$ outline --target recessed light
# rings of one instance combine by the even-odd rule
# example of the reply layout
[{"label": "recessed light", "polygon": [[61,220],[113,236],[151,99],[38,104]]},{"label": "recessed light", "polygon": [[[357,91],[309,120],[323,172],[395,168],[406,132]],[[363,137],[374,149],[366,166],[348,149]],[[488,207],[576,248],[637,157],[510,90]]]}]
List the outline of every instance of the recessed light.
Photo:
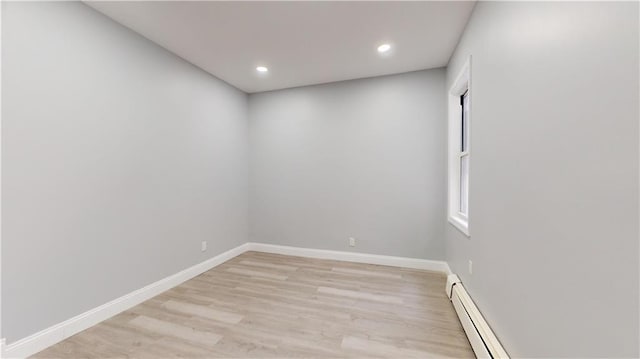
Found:
[{"label": "recessed light", "polygon": [[264,73],[268,72],[268,68],[263,66],[260,66],[256,67],[256,69],[258,72]]},{"label": "recessed light", "polygon": [[391,45],[387,44],[381,44],[377,49],[377,50],[379,53],[383,53],[389,51],[391,49]]}]

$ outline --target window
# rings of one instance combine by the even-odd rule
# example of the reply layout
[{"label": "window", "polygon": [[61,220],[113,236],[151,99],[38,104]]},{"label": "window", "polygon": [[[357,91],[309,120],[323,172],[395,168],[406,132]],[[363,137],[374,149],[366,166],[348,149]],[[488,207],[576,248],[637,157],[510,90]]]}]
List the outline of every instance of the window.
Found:
[{"label": "window", "polygon": [[448,218],[451,223],[469,237],[469,186],[470,164],[470,124],[471,114],[470,107],[471,103],[470,80],[470,58],[462,68],[460,73],[454,82],[449,92],[449,146],[448,201]]},{"label": "window", "polygon": [[468,218],[468,204],[469,162],[468,139],[468,123],[469,91],[467,90],[464,94],[460,96],[461,116],[460,115],[461,127],[461,139],[460,152],[458,152],[460,169],[459,188],[460,195],[459,202],[459,213]]}]

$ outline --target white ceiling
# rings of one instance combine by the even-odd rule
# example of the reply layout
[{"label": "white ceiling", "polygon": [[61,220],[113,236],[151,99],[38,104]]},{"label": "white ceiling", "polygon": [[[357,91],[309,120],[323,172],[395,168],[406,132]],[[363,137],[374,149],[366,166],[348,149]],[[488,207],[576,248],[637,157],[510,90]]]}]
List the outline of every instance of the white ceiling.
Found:
[{"label": "white ceiling", "polygon": [[[86,3],[92,7],[221,79],[248,93],[411,71],[446,66],[473,8],[474,1],[442,2],[203,2],[179,1],[151,2],[140,1],[102,1]],[[392,49],[386,57],[378,54],[375,48],[382,43],[392,43]],[[269,68],[268,75],[259,75],[255,69],[259,64]]]}]

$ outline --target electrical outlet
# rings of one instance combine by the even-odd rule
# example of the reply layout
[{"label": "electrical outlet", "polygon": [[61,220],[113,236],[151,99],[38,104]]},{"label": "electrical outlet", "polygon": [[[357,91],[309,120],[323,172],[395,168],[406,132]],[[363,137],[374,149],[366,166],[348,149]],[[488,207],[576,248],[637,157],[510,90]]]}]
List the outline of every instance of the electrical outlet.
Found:
[{"label": "electrical outlet", "polygon": [[352,237],[350,237],[349,240],[349,246],[351,247],[355,247],[356,243],[356,239]]},{"label": "electrical outlet", "polygon": [[202,241],[201,246],[201,251],[203,252],[207,250],[207,241]]},{"label": "electrical outlet", "polygon": [[468,271],[471,276],[473,273],[473,263],[470,259],[468,262]]}]

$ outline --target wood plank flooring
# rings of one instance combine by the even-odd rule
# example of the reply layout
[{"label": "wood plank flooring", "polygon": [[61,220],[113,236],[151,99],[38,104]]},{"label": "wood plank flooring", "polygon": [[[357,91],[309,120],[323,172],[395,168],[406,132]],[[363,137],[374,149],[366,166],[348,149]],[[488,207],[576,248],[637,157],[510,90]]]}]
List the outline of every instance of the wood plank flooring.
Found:
[{"label": "wood plank flooring", "polygon": [[197,358],[230,357],[250,358],[263,357],[341,357],[435,358],[439,357],[474,358],[473,353],[452,306],[444,292],[445,276],[439,273],[391,267],[295,257],[255,252],[247,252],[166,292],[36,354],[35,358]]}]

